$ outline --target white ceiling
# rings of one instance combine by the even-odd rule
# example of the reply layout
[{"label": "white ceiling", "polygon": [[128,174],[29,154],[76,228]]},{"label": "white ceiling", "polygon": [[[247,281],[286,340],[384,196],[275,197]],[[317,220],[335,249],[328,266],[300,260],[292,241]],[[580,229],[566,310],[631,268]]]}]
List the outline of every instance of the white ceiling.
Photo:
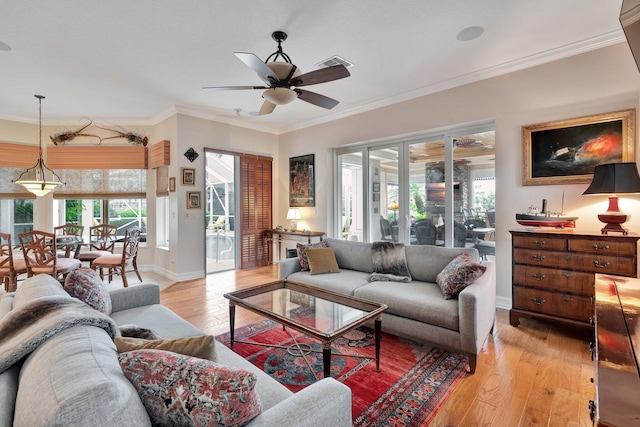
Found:
[{"label": "white ceiling", "polygon": [[[404,0],[273,0],[269,1],[223,0],[64,0],[0,0],[0,119],[37,122],[38,106],[34,94],[43,94],[43,123],[72,125],[87,123],[82,117],[120,125],[151,125],[177,111],[276,133],[281,133],[509,72],[624,41],[618,18],[622,0]],[[264,61],[277,47],[270,34],[277,29],[289,33],[282,49],[304,73],[317,69],[315,64],[336,54],[355,64],[348,78],[305,88],[341,101],[333,110],[326,110],[299,100],[277,108],[272,115],[255,117],[262,103],[261,90],[235,91],[202,90],[202,86],[263,84],[256,74],[232,54],[236,51],[253,52]],[[485,32],[475,40],[463,42],[456,39],[458,32],[470,26],[481,26]]]}]

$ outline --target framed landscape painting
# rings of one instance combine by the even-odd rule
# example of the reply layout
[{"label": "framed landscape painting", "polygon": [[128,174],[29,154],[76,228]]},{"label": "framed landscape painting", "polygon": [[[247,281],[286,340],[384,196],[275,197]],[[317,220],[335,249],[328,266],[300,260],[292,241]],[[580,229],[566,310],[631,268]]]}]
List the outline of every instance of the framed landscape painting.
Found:
[{"label": "framed landscape painting", "polygon": [[304,156],[295,157],[289,158],[289,179],[290,207],[315,207],[314,162],[314,154]]},{"label": "framed landscape painting", "polygon": [[620,111],[523,126],[522,130],[523,168],[523,185],[574,184],[590,183],[596,165],[617,162],[635,162],[635,109]]}]

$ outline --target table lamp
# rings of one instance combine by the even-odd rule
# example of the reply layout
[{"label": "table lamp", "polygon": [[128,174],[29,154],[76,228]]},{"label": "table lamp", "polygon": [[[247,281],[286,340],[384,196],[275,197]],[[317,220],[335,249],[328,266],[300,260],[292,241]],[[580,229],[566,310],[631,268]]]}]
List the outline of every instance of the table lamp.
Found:
[{"label": "table lamp", "polygon": [[296,208],[289,208],[288,211],[286,219],[292,220],[291,223],[291,229],[294,231],[298,230],[297,229],[297,223],[296,221],[300,219],[300,210]]},{"label": "table lamp", "polygon": [[620,211],[618,205],[618,194],[640,193],[640,179],[635,162],[627,162],[623,163],[613,163],[596,166],[592,182],[582,195],[609,195],[609,205],[607,211],[598,215],[598,219],[607,225],[601,229],[602,234],[606,234],[610,231],[615,232],[621,232],[627,236],[628,230],[621,225],[629,220],[630,216]]}]

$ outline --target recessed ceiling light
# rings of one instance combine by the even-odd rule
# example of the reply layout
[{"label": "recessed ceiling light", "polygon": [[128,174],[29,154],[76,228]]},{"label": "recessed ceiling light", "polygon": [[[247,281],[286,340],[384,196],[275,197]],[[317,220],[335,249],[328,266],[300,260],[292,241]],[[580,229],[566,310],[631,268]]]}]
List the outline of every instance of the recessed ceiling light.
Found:
[{"label": "recessed ceiling light", "polygon": [[5,43],[0,41],[0,51],[10,51],[11,49],[11,47]]},{"label": "recessed ceiling light", "polygon": [[472,26],[464,29],[459,32],[456,37],[458,41],[469,41],[477,38],[481,36],[484,31],[482,27],[476,26]]}]

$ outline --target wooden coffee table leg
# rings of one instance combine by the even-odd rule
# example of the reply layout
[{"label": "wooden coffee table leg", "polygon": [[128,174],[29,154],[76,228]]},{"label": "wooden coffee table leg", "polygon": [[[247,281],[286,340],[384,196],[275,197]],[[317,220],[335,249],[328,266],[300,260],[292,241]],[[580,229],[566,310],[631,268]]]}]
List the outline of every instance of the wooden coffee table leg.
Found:
[{"label": "wooden coffee table leg", "polygon": [[331,356],[332,352],[331,349],[331,345],[330,343],[326,343],[324,344],[323,345],[323,357],[324,377],[326,378],[331,376]]},{"label": "wooden coffee table leg", "polygon": [[374,321],[375,329],[375,341],[376,363],[376,371],[379,372],[380,370],[380,352],[381,330],[381,319],[377,319]]},{"label": "wooden coffee table leg", "polygon": [[231,302],[229,304],[229,308],[230,330],[230,348],[233,349],[234,341],[234,337],[235,315],[235,304]]}]

